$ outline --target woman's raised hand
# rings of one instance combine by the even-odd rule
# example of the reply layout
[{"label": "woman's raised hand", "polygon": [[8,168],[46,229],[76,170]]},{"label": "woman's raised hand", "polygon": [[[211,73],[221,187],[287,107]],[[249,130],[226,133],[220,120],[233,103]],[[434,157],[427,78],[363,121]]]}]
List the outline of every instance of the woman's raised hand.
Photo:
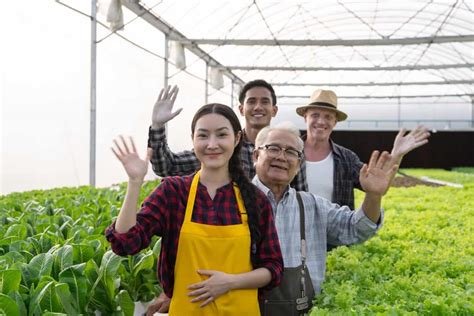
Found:
[{"label": "woman's raised hand", "polygon": [[138,155],[133,139],[129,137],[129,145],[126,141],[123,136],[119,136],[119,138],[113,140],[115,146],[111,148],[113,152],[117,158],[122,164],[129,178],[129,181],[138,182],[143,182],[143,181],[148,169],[148,165],[153,151],[149,147],[145,160],[141,159]]}]

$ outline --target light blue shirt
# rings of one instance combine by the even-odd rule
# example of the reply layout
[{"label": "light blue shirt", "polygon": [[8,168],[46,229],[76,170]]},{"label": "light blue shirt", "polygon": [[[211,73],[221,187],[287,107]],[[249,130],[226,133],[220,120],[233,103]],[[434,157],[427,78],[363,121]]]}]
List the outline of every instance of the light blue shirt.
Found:
[{"label": "light blue shirt", "polygon": [[[307,250],[306,263],[310,273],[315,292],[320,293],[321,285],[324,280],[326,267],[326,246],[328,242],[334,245],[348,245],[363,242],[376,234],[383,222],[383,210],[378,224],[374,223],[367,217],[362,209],[355,212],[351,210],[346,206],[340,206],[314,194],[306,192],[300,192],[303,201],[305,212],[305,231]],[[265,194],[271,203],[285,267],[298,267],[301,263],[300,220],[298,203],[295,189],[288,187],[281,200],[277,203],[274,194],[255,176],[252,182]]]}]

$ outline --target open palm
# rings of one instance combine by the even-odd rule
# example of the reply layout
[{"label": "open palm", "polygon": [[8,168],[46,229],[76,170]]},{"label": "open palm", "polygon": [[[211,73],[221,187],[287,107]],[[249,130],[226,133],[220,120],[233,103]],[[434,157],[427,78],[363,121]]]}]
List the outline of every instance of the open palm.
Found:
[{"label": "open palm", "polygon": [[419,147],[427,143],[430,135],[426,127],[419,125],[407,134],[405,129],[403,128],[400,130],[395,139],[392,151],[392,155],[397,159],[402,157],[414,149]]},{"label": "open palm", "polygon": [[148,164],[150,159],[151,153],[150,149],[147,153],[146,160],[141,159],[137,153],[135,145],[132,138],[130,138],[130,146],[128,145],[123,136],[119,136],[119,139],[114,140],[115,147],[111,147],[113,152],[117,158],[122,164],[130,180],[135,181],[143,181],[148,169]]},{"label": "open palm", "polygon": [[359,180],[363,189],[367,193],[371,193],[379,195],[384,195],[387,191],[389,187],[392,178],[395,174],[398,169],[398,165],[393,165],[393,166],[389,163],[392,157],[388,152],[384,152],[380,155],[378,151],[374,151],[372,154],[368,165],[365,163],[360,172]]},{"label": "open palm", "polygon": [[179,109],[172,113],[173,108],[179,89],[177,86],[168,86],[160,91],[159,97],[154,106],[152,114],[152,126],[155,128],[161,127],[170,120],[177,116],[181,112],[182,108]]}]

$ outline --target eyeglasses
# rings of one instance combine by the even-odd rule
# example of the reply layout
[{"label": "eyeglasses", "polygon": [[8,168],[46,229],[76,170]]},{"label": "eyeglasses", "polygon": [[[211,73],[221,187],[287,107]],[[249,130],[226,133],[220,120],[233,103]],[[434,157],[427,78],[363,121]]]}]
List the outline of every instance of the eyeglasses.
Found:
[{"label": "eyeglasses", "polygon": [[292,148],[283,148],[277,145],[271,144],[266,144],[268,145],[263,145],[258,147],[257,149],[263,149],[267,152],[270,157],[274,158],[278,157],[281,153],[283,150],[285,157],[289,160],[301,160],[303,156],[302,152]]}]

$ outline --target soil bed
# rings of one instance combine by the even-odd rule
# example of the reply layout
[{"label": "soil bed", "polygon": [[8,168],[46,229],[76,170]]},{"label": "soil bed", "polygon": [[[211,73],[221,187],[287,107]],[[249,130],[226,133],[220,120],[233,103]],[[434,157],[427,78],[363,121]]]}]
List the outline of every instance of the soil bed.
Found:
[{"label": "soil bed", "polygon": [[436,187],[443,186],[443,185],[426,181],[419,179],[418,178],[406,175],[398,175],[393,181],[392,183],[392,187],[410,187],[418,185],[422,185]]}]

